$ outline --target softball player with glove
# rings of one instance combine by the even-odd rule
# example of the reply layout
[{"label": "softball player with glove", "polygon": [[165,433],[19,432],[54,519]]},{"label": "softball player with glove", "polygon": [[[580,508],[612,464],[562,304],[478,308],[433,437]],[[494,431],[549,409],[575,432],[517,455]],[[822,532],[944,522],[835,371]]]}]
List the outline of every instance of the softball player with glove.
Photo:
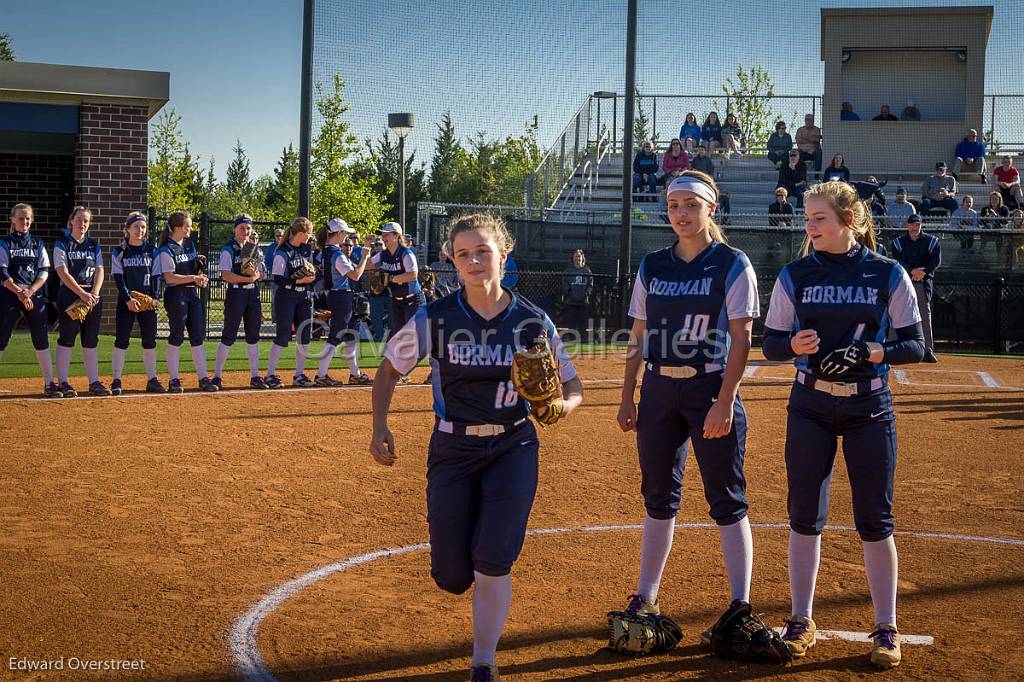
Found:
[{"label": "softball player with glove", "polygon": [[[783,267],[774,286],[762,346],[767,360],[796,360],[797,376],[789,400],[785,454],[788,482],[788,509],[791,529],[788,548],[792,611],[782,636],[795,657],[804,656],[815,643],[816,624],[812,619],[812,605],[820,554],[820,535],[827,519],[830,486],[838,439],[842,436],[844,456],[852,492],[855,524],[862,541],[865,569],[874,608],[871,661],[883,669],[899,665],[902,656],[896,623],[897,555],[894,540],[893,493],[896,458],[896,435],[892,397],[887,383],[888,365],[920,362],[924,352],[923,336],[913,284],[901,265],[874,252],[875,236],[872,218],[850,184],[832,182],[815,185],[804,194],[807,239],[805,253],[813,247],[812,253]],[[886,341],[893,330],[895,341]]]},{"label": "softball player with glove", "polygon": [[208,286],[208,277],[204,269],[205,256],[199,256],[195,243],[189,238],[192,228],[191,214],[186,211],[175,211],[169,217],[160,237],[160,246],[155,255],[154,273],[162,275],[166,286],[163,298],[169,324],[169,335],[166,355],[169,378],[168,393],[183,393],[183,388],[179,377],[180,349],[187,331],[191,349],[191,353],[200,389],[207,392],[215,392],[219,390],[207,374],[207,361],[203,344],[205,339],[205,312],[197,289]]},{"label": "softball player with glove", "polygon": [[[345,341],[345,354],[350,370],[349,385],[370,385],[373,379],[360,371],[358,364],[359,343],[357,325],[353,320],[353,296],[352,285],[362,276],[369,258],[369,248],[361,249],[361,257],[358,264],[353,263],[345,253],[341,245],[352,235],[356,233],[344,220],[334,218],[316,235],[323,255],[324,269],[324,285],[327,290],[327,304],[331,314],[327,341],[314,383],[318,386],[343,386],[343,382],[332,379],[328,373],[330,364],[339,345]],[[366,237],[367,247],[372,241],[372,234]]]},{"label": "softball player with glove", "polygon": [[276,323],[276,335],[270,350],[266,383],[270,389],[283,388],[283,381],[276,373],[276,368],[281,355],[288,345],[294,328],[296,332],[296,366],[292,385],[298,387],[310,387],[314,384],[304,373],[308,345],[311,337],[310,320],[312,316],[311,296],[316,274],[305,274],[308,263],[312,257],[312,247],[309,242],[312,237],[313,225],[306,217],[295,218],[281,238],[272,263],[272,274],[278,286],[274,296],[274,304]]},{"label": "softball player with glove", "polygon": [[34,217],[33,208],[28,204],[20,203],[11,208],[10,219],[12,228],[9,235],[0,240],[0,283],[4,287],[0,294],[0,357],[5,350],[20,315],[24,315],[29,325],[32,341],[43,377],[45,398],[63,398],[63,393],[53,379],[53,370],[49,348],[47,302],[43,288],[49,276],[50,261],[42,240],[31,235],[30,231]]},{"label": "softball player with glove", "polygon": [[376,462],[391,467],[397,460],[395,442],[386,420],[396,382],[428,354],[433,372],[435,426],[428,449],[427,496],[432,578],[441,589],[459,595],[474,585],[472,681],[487,682],[499,679],[494,654],[511,605],[511,568],[521,550],[537,485],[539,444],[528,404],[517,393],[510,378],[514,353],[547,335],[563,386],[558,406],[534,413],[542,423],[570,413],[582,402],[582,385],[551,322],[542,310],[500,285],[504,261],[513,243],[501,219],[479,214],[455,219],[448,234],[455,264],[466,286],[460,292],[420,308],[387,345],[373,388],[373,434],[369,449]]},{"label": "softball player with glove", "polygon": [[[719,192],[711,177],[699,171],[685,171],[666,188],[668,216],[677,239],[674,246],[647,254],[638,269],[629,311],[633,323],[618,422],[623,431],[636,431],[646,516],[643,531],[638,584],[623,613],[630,617],[660,614],[659,587],[673,541],[674,519],[679,511],[688,440],[692,443],[712,518],[717,522],[732,602],[749,602],[753,552],[743,467],[748,418],[738,392],[750,349],[752,321],[759,313],[755,274],[745,253],[728,246],[714,218]],[[634,393],[640,369],[645,369],[638,407],[634,402]],[[701,638],[710,644],[710,629]]]},{"label": "softball player with glove", "polygon": [[[156,349],[157,315],[155,303],[157,297],[156,282],[152,274],[154,258],[154,247],[146,240],[147,224],[145,215],[137,211],[129,214],[124,224],[125,240],[113,249],[111,259],[112,276],[117,287],[118,296],[115,314],[116,332],[111,358],[112,372],[111,392],[115,395],[122,395],[121,379],[132,330],[137,319],[141,333],[144,365],[148,377],[146,392],[162,394],[166,391],[156,376]],[[155,307],[145,309],[141,300],[146,300],[147,305],[152,303]]]},{"label": "softball player with glove", "polygon": [[244,213],[234,219],[234,238],[223,246],[220,252],[218,268],[227,287],[224,306],[224,325],[217,350],[213,383],[222,389],[222,374],[230,354],[230,350],[237,338],[239,326],[244,322],[247,357],[251,376],[250,387],[256,389],[266,389],[267,385],[259,374],[259,340],[262,321],[262,308],[259,296],[258,282],[262,277],[259,266],[252,271],[243,272],[243,248],[249,241],[253,231],[253,219]]},{"label": "softball player with glove", "polygon": [[412,317],[419,307],[425,304],[425,298],[418,280],[418,267],[416,257],[412,249],[407,245],[400,225],[396,222],[388,222],[381,228],[380,233],[385,248],[371,257],[370,268],[380,270],[385,274],[387,287],[391,295],[389,318],[389,340]]},{"label": "softball player with glove", "polygon": [[[99,381],[97,348],[102,311],[101,291],[104,278],[104,266],[99,244],[87,235],[93,214],[87,209],[80,206],[73,209],[70,220],[70,232],[58,238],[54,248],[54,269],[62,282],[57,295],[57,306],[59,313],[59,333],[55,359],[57,378],[63,397],[77,397],[77,392],[67,383],[72,351],[77,336],[81,333],[82,356],[89,382],[89,392],[96,396],[108,396],[111,392]],[[69,316],[68,308],[78,300],[86,307],[79,320]]]}]

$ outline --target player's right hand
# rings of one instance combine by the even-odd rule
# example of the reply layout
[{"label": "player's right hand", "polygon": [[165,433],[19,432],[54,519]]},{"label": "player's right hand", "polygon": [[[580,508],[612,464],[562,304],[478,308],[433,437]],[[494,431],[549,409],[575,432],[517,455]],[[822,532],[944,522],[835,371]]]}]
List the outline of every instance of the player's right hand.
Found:
[{"label": "player's right hand", "polygon": [[818,351],[820,340],[815,330],[809,329],[798,331],[791,339],[791,348],[796,355],[814,354]]},{"label": "player's right hand", "polygon": [[617,419],[619,425],[623,432],[636,431],[637,411],[635,403],[631,399],[622,401],[619,408]]},{"label": "player's right hand", "polygon": [[374,431],[370,444],[370,453],[376,462],[385,466],[392,466],[398,458],[395,452],[394,439],[390,430],[386,428]]}]

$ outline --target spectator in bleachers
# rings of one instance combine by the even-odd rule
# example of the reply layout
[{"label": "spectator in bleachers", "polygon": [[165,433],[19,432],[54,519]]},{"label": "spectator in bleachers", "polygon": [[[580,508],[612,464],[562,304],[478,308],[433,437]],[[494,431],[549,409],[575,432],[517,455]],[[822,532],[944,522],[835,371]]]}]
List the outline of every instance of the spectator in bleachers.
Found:
[{"label": "spectator in bleachers", "polygon": [[872,120],[875,121],[897,121],[899,120],[896,116],[891,113],[890,105],[886,104],[881,106],[879,114],[875,116]]},{"label": "spectator in bleachers", "polygon": [[913,282],[922,323],[926,349],[923,361],[933,363],[938,362],[934,352],[934,343],[931,324],[930,302],[932,297],[934,275],[941,262],[941,251],[938,237],[926,234],[922,230],[922,220],[920,215],[912,214],[906,221],[907,233],[892,241],[892,257],[899,262],[910,276]]},{"label": "spectator in bleachers", "polygon": [[1000,165],[993,170],[994,189],[1000,193],[1007,207],[1018,208],[1024,207],[1024,198],[1019,171],[1013,164],[1013,155],[1007,155],[1002,158]]},{"label": "spectator in bleachers", "polygon": [[858,197],[866,203],[873,217],[884,216],[886,213],[886,203],[885,194],[882,188],[887,185],[887,181],[879,182],[875,176],[868,176],[865,181],[858,181],[851,183],[858,193]]},{"label": "spectator in bleachers", "polygon": [[904,188],[900,187],[897,189],[895,201],[888,208],[889,223],[891,227],[901,229],[905,227],[908,218],[917,212],[914,207],[907,199],[907,195]]},{"label": "spectator in bleachers", "polygon": [[[794,211],[793,206],[787,201],[788,195],[788,191],[783,187],[778,187],[775,191],[776,201],[770,204],[768,208],[768,212],[769,216],[794,216]],[[785,217],[769,217],[769,226],[792,226],[792,219]]]},{"label": "spectator in bleachers", "polygon": [[788,153],[793,147],[793,140],[786,130],[786,124],[782,121],[778,121],[775,126],[775,132],[767,139],[768,158],[778,170],[784,162],[785,164]]},{"label": "spectator in bleachers", "polygon": [[715,149],[722,146],[722,125],[717,113],[718,112],[712,111],[708,115],[701,129],[701,140],[708,145],[709,154],[714,152]]},{"label": "spectator in bleachers", "polygon": [[977,212],[973,207],[973,197],[969,195],[965,195],[962,199],[961,206],[955,210],[952,214],[949,225],[950,229],[957,230],[966,231],[966,233],[960,237],[961,248],[967,250],[973,249],[974,243],[974,238],[973,231],[979,229],[979,217]]},{"label": "spectator in bleachers", "polygon": [[814,117],[812,113],[805,116],[805,125],[801,127],[797,130],[795,141],[796,145],[800,152],[800,161],[813,161],[815,172],[821,171],[822,155],[821,145],[822,137],[822,133],[820,128],[814,125]]},{"label": "spectator in bleachers", "polygon": [[665,153],[662,162],[662,169],[663,173],[659,179],[659,184],[666,185],[679,174],[690,167],[690,160],[688,154],[683,148],[682,142],[678,139],[673,139],[670,143],[669,151]]},{"label": "spectator in bleachers", "polygon": [[1009,229],[1014,230],[1014,234],[1009,235],[1007,247],[1005,251],[1006,259],[1004,264],[1007,269],[1013,269],[1019,261],[1024,260],[1024,210],[1020,209],[1016,209],[1010,212],[1010,220],[1008,225]]},{"label": "spectator in bleachers", "polygon": [[828,168],[824,170],[820,179],[824,182],[834,180],[838,180],[849,183],[850,177],[850,173],[848,169],[845,165],[845,159],[841,153],[834,154],[834,156]]},{"label": "spectator in bleachers", "polygon": [[633,168],[632,191],[634,195],[641,193],[641,188],[645,186],[650,195],[654,195],[656,191],[658,168],[659,170],[657,155],[651,142],[645,141],[641,149],[636,155],[633,162]]},{"label": "spectator in bleachers", "polygon": [[993,229],[1002,229],[1006,227],[1010,214],[1010,210],[1004,203],[1001,193],[997,191],[992,191],[989,195],[989,203],[981,210],[979,221],[982,228]]},{"label": "spectator in bleachers", "polygon": [[570,257],[570,264],[564,271],[562,275],[562,292],[563,310],[568,328],[576,331],[580,342],[587,342],[587,316],[590,299],[594,285],[594,277],[592,271],[586,263],[584,252],[578,248]]},{"label": "spectator in bleachers", "polygon": [[934,207],[944,208],[951,213],[958,209],[956,198],[958,186],[956,179],[948,174],[946,164],[940,161],[936,163],[934,175],[926,179],[922,185],[922,211],[925,215]]},{"label": "spectator in bleachers", "polygon": [[777,187],[786,188],[788,196],[796,196],[796,204],[799,209],[803,206],[803,193],[807,188],[807,171],[800,151],[795,149],[789,152],[787,163],[780,167]]},{"label": "spectator in bleachers", "polygon": [[848,101],[842,103],[841,108],[841,121],[857,121],[861,120],[859,115],[854,112],[852,103]]},{"label": "spectator in bleachers", "polygon": [[731,153],[735,153],[738,157],[742,157],[741,147],[743,146],[744,141],[742,129],[738,120],[734,113],[728,113],[724,124],[721,129],[722,142],[726,152],[727,158]]},{"label": "spectator in bleachers", "polygon": [[698,147],[698,156],[692,159],[691,164],[691,169],[703,172],[714,178],[716,174],[713,162],[709,155],[708,144],[703,140]]},{"label": "spectator in bleachers", "polygon": [[965,171],[977,173],[981,175],[982,184],[986,184],[986,159],[987,151],[983,143],[978,140],[978,132],[974,129],[970,129],[966,137],[958,143],[955,149],[956,160],[954,166],[953,174],[958,180],[960,172]]},{"label": "spectator in bleachers", "polygon": [[687,152],[692,152],[701,141],[701,127],[696,118],[694,113],[690,112],[686,116],[684,123],[681,128],[679,138],[682,141]]},{"label": "spectator in bleachers", "polygon": [[905,121],[921,121],[921,112],[916,106],[913,100],[908,100],[907,104],[901,112],[900,120]]}]

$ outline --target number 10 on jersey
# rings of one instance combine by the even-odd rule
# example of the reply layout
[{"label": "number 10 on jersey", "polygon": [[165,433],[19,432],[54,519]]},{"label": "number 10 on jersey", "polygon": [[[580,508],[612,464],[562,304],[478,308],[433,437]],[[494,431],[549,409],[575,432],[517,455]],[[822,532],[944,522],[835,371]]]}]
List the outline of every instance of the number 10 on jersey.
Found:
[{"label": "number 10 on jersey", "polygon": [[682,343],[699,343],[705,340],[708,330],[711,316],[702,314],[687,314],[684,318],[683,323],[676,335],[677,342]]},{"label": "number 10 on jersey", "polygon": [[518,401],[519,395],[514,386],[513,382],[510,380],[506,382],[498,382],[494,406],[499,409],[505,407],[510,407],[516,405]]}]

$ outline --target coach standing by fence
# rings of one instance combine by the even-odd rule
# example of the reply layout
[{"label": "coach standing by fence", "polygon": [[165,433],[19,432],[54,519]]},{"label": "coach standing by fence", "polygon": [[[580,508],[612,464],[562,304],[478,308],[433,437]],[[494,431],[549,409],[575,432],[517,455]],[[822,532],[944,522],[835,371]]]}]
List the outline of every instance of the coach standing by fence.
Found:
[{"label": "coach standing by fence", "polygon": [[934,275],[941,263],[941,251],[939,239],[922,231],[922,217],[913,213],[906,221],[907,234],[900,236],[892,242],[891,256],[900,263],[910,276],[914,286],[921,318],[926,350],[922,362],[937,363],[938,360],[934,353],[934,343],[931,319],[930,306],[933,290]]}]

